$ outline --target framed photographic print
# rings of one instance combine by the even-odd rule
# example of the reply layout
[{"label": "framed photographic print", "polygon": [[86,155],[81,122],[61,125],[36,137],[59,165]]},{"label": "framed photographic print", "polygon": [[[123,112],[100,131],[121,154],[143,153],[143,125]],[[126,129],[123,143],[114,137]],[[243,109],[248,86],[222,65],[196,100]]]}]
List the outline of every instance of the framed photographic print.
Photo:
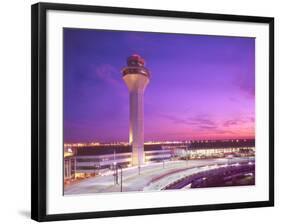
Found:
[{"label": "framed photographic print", "polygon": [[172,11],[44,3],[39,3],[32,6],[32,219],[43,221],[137,215],[273,206],[274,202],[274,18]]}]

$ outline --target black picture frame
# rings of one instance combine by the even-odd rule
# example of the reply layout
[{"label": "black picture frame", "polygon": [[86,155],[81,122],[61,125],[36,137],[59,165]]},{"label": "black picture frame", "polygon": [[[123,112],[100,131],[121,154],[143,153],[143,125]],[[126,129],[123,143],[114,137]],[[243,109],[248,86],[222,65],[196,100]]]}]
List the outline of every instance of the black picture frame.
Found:
[{"label": "black picture frame", "polygon": [[[31,66],[32,86],[31,93],[32,97],[31,112],[32,123],[31,144],[32,149],[31,160],[31,174],[32,178],[31,183],[31,218],[38,221],[70,220],[79,219],[108,217],[171,213],[199,211],[246,208],[263,207],[274,206],[274,18],[270,17],[264,17],[201,13],[177,11],[171,11],[144,9],[111,7],[80,5],[68,4],[43,3],[32,4],[31,19],[31,24],[32,28],[31,37],[32,44],[31,53],[32,64]],[[46,153],[46,130],[47,126],[46,101],[46,38],[46,14],[48,10],[59,10],[81,12],[95,12],[132,15],[172,17],[177,18],[186,18],[227,21],[263,23],[269,25],[269,99],[269,193],[269,200],[265,201],[203,205],[170,207],[122,210],[62,214],[54,214],[50,215],[46,213]]]}]

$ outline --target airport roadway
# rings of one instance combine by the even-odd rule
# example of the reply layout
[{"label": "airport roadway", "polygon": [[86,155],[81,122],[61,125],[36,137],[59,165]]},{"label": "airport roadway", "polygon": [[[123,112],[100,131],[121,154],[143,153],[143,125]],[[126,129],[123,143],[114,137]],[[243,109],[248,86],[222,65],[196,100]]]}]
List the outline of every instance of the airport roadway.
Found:
[{"label": "airport roadway", "polygon": [[[206,160],[200,160],[178,161],[168,161],[164,163],[154,163],[147,165],[142,166],[139,173],[138,167],[132,167],[123,169],[122,188],[122,192],[137,191],[155,191],[160,190],[171,183],[188,175],[189,175],[206,170],[216,168],[221,165],[225,165],[230,161],[227,159],[210,159]],[[85,179],[75,183],[65,186],[64,193],[65,195],[82,194],[100,193],[119,192],[121,191],[120,176],[120,169],[119,172],[119,184],[114,184],[114,178],[112,172],[103,173],[105,174],[102,176],[97,176]],[[230,163],[237,163],[250,160],[247,158],[233,158]]]}]

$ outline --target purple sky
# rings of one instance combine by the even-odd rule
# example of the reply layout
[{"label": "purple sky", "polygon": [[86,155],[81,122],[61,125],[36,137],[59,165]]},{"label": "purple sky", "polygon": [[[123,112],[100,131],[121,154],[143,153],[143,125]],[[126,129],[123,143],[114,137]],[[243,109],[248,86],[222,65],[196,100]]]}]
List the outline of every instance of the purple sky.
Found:
[{"label": "purple sky", "polygon": [[64,136],[65,142],[99,141],[103,142],[120,141],[128,141],[129,127],[129,94],[120,72],[125,65],[127,57],[135,53],[140,55],[146,60],[146,66],[151,72],[151,80],[145,91],[144,115],[145,140],[180,140],[203,139],[242,138],[254,137],[255,111],[255,39],[232,37],[153,33],[72,29],[66,28],[64,32]]}]

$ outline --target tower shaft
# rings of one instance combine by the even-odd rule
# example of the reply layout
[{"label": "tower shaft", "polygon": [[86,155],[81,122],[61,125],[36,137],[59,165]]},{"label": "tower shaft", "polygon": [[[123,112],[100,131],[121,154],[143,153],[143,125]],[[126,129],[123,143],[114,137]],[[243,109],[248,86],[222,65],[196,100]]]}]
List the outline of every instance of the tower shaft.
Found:
[{"label": "tower shaft", "polygon": [[144,126],[143,119],[144,115],[143,100],[144,91],[141,89],[137,91],[131,91],[130,94],[130,130],[129,139],[132,149],[132,164],[133,166],[140,165],[144,163]]}]

